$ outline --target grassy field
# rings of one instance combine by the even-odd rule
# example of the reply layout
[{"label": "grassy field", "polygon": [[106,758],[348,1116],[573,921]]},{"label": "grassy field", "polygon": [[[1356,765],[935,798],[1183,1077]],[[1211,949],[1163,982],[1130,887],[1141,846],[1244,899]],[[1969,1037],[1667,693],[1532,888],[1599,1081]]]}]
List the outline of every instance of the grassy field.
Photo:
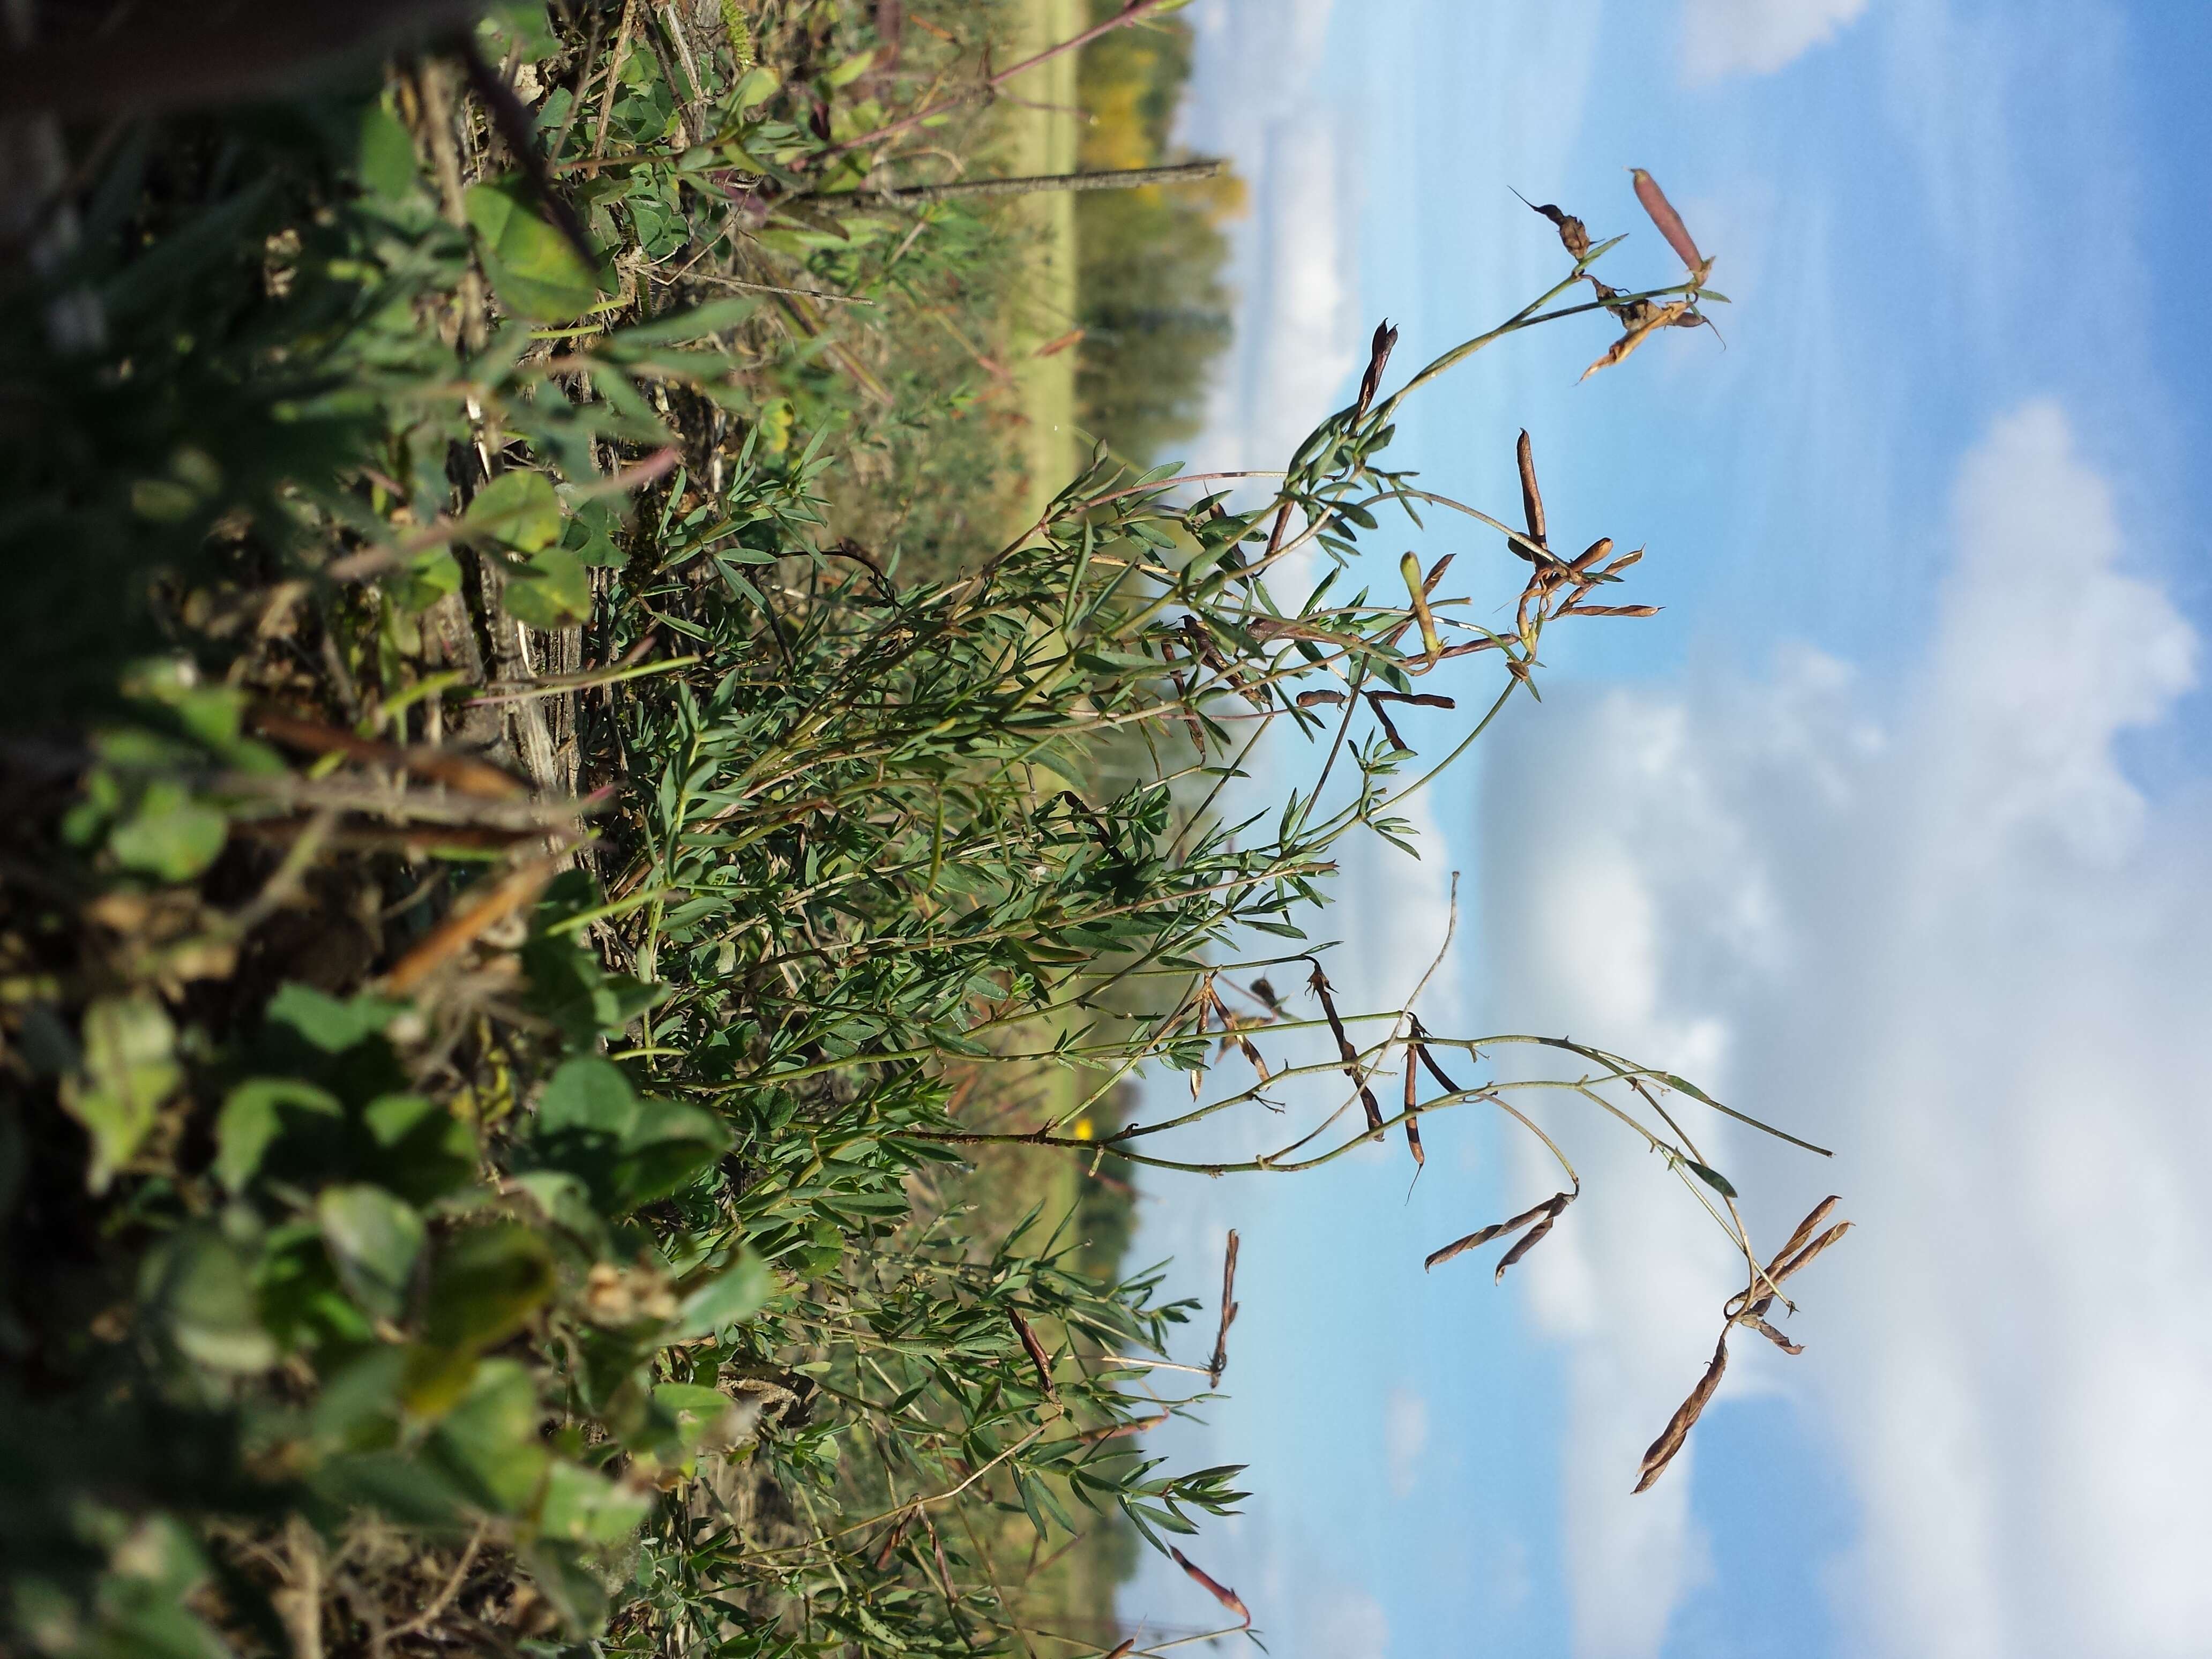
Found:
[{"label": "grassy field", "polygon": [[[1077,351],[1065,344],[1048,356],[1038,355],[1075,329],[1079,309],[1075,198],[1051,192],[1018,199],[1012,208],[1024,227],[1024,258],[1011,329],[1012,371],[1018,384],[1024,422],[1026,491],[1023,522],[1033,521],[1054,491],[1078,471],[1087,447],[1076,429]],[[1083,118],[1078,106],[1078,58],[1066,54],[1012,82],[1001,116],[1006,132],[1003,167],[1010,174],[1059,173],[1077,170]],[[1007,45],[1008,54],[1028,57],[1079,33],[1088,21],[1085,0],[1024,0],[1018,12],[1019,35]]]}]

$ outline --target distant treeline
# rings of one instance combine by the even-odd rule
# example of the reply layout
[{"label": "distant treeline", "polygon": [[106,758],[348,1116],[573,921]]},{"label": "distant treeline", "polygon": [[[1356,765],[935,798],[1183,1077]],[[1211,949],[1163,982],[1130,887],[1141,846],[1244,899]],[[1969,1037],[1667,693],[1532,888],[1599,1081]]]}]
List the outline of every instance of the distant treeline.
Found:
[{"label": "distant treeline", "polygon": [[[1222,278],[1230,250],[1221,225],[1245,205],[1242,181],[1226,176],[1201,184],[1089,193],[1077,198],[1080,321],[1085,330],[1077,386],[1085,425],[1127,458],[1145,461],[1196,435],[1201,424],[1209,374],[1232,337],[1231,296]],[[1171,18],[1105,35],[1083,52],[1079,74],[1081,103],[1088,118],[1080,155],[1085,169],[1134,168],[1173,160],[1170,131],[1193,66],[1192,40],[1188,23]],[[1121,9],[1117,0],[1091,0],[1095,21]]]}]

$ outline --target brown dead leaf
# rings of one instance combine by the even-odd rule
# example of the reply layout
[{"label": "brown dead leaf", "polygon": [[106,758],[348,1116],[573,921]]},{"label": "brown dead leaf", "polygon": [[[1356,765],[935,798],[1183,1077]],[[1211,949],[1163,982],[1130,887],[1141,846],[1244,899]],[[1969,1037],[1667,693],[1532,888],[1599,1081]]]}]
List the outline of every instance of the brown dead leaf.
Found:
[{"label": "brown dead leaf", "polygon": [[1589,366],[1580,379],[1584,380],[1602,369],[1616,366],[1632,354],[1656,330],[1668,325],[1689,310],[1691,302],[1682,299],[1658,309],[1632,328],[1613,344],[1605,354]]}]

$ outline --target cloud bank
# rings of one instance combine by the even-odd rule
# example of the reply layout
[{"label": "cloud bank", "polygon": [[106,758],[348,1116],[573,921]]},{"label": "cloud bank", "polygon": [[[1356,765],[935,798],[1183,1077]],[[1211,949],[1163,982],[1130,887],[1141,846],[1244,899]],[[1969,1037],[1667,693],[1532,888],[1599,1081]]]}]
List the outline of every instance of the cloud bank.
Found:
[{"label": "cloud bank", "polygon": [[1832,38],[1863,12],[1867,0],[1685,0],[1682,64],[1686,79],[1695,86],[1740,75],[1761,75],[1775,72]]},{"label": "cloud bank", "polygon": [[[1959,469],[1943,568],[1930,571],[1927,646],[1903,684],[1875,689],[1817,653],[1786,656],[1766,682],[1577,693],[1564,685],[1504,731],[1490,760],[1484,806],[1485,921],[1491,936],[1528,941],[1492,996],[1502,1029],[1565,1030],[1712,1082],[1732,1102],[1837,1148],[1832,1167],[1709,1119],[1691,1124],[1708,1154],[1753,1196],[1753,1227],[1775,1238],[1823,1191],[1843,1190],[1860,1231],[1806,1277],[1796,1361],[1740,1340],[1726,1392],[1786,1389],[1837,1452],[1863,1504],[1863,1538],[1832,1574],[1847,1650],[1924,1659],[2031,1659],[2093,1652],[2121,1659],[2202,1653],[2212,1600],[2212,1228],[2197,1196],[2212,1156],[2197,1038],[2212,982],[2212,814],[2201,791],[2153,802],[2128,777],[2127,734],[2168,720],[2195,678],[2197,639],[2161,588],[2134,570],[2105,481],[2078,456],[2063,410],[2038,402],[1999,419]],[[1565,1517],[1577,1652],[1623,1659],[1659,1652],[1671,1610],[1708,1570],[1695,1512],[1697,1445],[1651,1494],[1628,1499],[1637,1456],[1698,1373],[1733,1277],[1725,1246],[1655,1162],[1598,1127],[1567,1121],[1589,1194],[1527,1266],[1534,1316],[1566,1346],[1571,1393]]]}]

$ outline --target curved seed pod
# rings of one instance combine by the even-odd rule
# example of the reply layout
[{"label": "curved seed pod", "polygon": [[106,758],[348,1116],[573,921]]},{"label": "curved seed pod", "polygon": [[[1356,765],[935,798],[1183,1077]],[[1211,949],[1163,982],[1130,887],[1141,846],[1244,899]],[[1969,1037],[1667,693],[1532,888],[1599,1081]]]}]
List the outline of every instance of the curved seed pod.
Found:
[{"label": "curved seed pod", "polygon": [[1035,1369],[1042,1390],[1048,1399],[1056,1398],[1056,1388],[1052,1376],[1050,1357],[1032,1328],[1018,1311],[1010,1308],[1006,1312]]},{"label": "curved seed pod", "polygon": [[1826,1197],[1807,1215],[1768,1264],[1767,1273],[1771,1276],[1780,1265],[1811,1239],[1840,1201],[1839,1195],[1830,1194]]},{"label": "curved seed pod", "polygon": [[1644,1455],[1638,1482],[1632,1491],[1641,1493],[1655,1483],[1679,1453],[1689,1432],[1714,1394],[1726,1368],[1728,1355],[1725,1328],[1711,1361],[1701,1379]]},{"label": "curved seed pod", "polygon": [[[1534,1237],[1540,1237],[1572,1200],[1572,1194],[1563,1192],[1507,1220],[1487,1226],[1439,1249],[1425,1259],[1425,1270],[1430,1269],[1462,1253],[1537,1221],[1542,1222]],[[1523,1240],[1502,1267],[1518,1258],[1534,1240]]]},{"label": "curved seed pod", "polygon": [[1760,1316],[1747,1314],[1740,1317],[1738,1322],[1747,1325],[1771,1341],[1784,1352],[1793,1356],[1802,1354],[1803,1349],[1802,1346],[1793,1343],[1785,1334]]},{"label": "curved seed pod", "polygon": [[1417,1040],[1409,1041],[1404,1071],[1403,1105],[1405,1115],[1405,1129],[1408,1148],[1418,1169],[1425,1166],[1425,1158],[1419,1130],[1416,1113],[1418,1067],[1414,1059],[1419,1046]]},{"label": "curved seed pod", "polygon": [[1331,994],[1332,987],[1316,963],[1309,983],[1321,1002],[1325,1017],[1338,1045],[1343,1070],[1358,1089],[1370,1130],[1379,1136],[1384,1119],[1373,1094],[1361,1073],[1356,1048],[1351,1042]]},{"label": "curved seed pod", "polygon": [[1680,216],[1647,170],[1638,167],[1631,169],[1636,196],[1670,247],[1698,281],[1702,282],[1711,264],[1702,256]]},{"label": "curved seed pod", "polygon": [[1249,1609],[1234,1590],[1225,1587],[1193,1563],[1177,1548],[1171,1546],[1170,1551],[1171,1557],[1188,1576],[1206,1590],[1226,1609],[1239,1619],[1243,1626],[1249,1628],[1251,1623],[1251,1615]]},{"label": "curved seed pod", "polygon": [[1370,407],[1378,391],[1387,364],[1399,337],[1399,332],[1386,319],[1376,330],[1370,343],[1370,358],[1364,374],[1355,407],[1355,416],[1364,416]]},{"label": "curved seed pod", "polygon": [[1783,1262],[1767,1276],[1771,1283],[1778,1285],[1804,1267],[1842,1237],[1855,1224],[1846,1221],[1832,1227],[1787,1261]]},{"label": "curved seed pod", "polygon": [[1545,513],[1533,461],[1533,447],[1528,433],[1523,428],[1516,442],[1516,459],[1528,538],[1540,546],[1547,545]]},{"label": "curved seed pod", "polygon": [[1495,1271],[1493,1282],[1501,1282],[1506,1271],[1522,1259],[1553,1228],[1568,1204],[1573,1200],[1571,1195],[1565,1193],[1557,1195],[1546,1207],[1544,1215],[1501,1259]]},{"label": "curved seed pod", "polygon": [[1240,1243],[1238,1232],[1231,1228],[1227,1236],[1220,1316],[1216,1345],[1208,1365],[1208,1386],[1217,1386],[1227,1363],[1226,1338],[1240,1308],[1233,1297]]}]

